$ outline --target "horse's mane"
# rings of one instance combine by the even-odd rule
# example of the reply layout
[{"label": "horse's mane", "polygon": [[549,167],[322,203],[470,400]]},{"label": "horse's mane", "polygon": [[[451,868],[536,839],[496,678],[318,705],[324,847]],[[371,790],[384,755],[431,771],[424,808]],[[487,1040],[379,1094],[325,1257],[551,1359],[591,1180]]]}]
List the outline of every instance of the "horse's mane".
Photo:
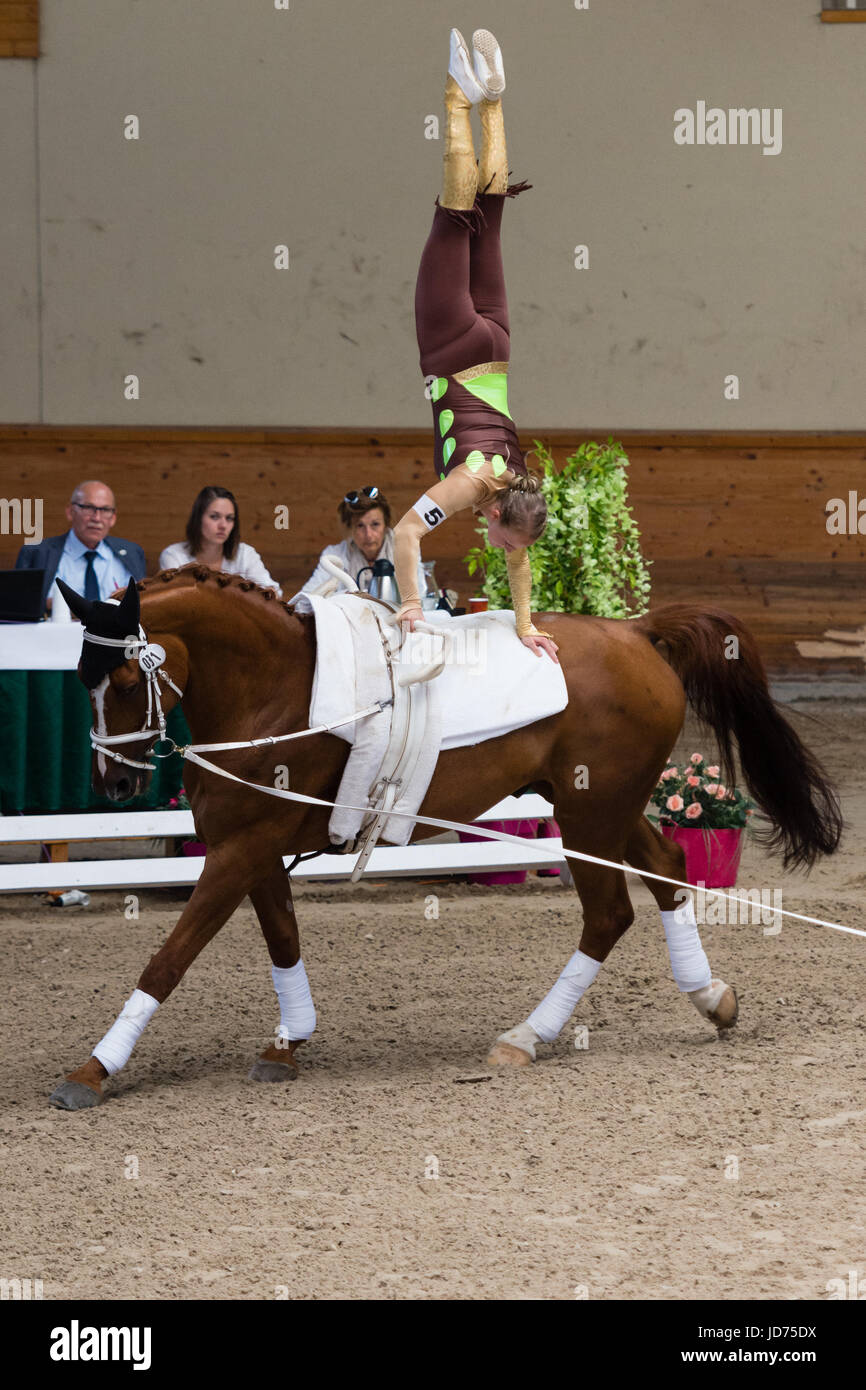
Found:
[{"label": "horse's mane", "polygon": [[177,581],[184,581],[184,587],[212,581],[221,589],[230,588],[241,591],[245,594],[252,594],[266,601],[276,601],[276,607],[294,615],[294,608],[288,603],[278,599],[274,588],[260,585],[239,575],[212,569],[197,562],[191,562],[181,568],[167,569],[150,578],[137,582],[136,586],[140,594],[151,592],[159,585],[173,584]]}]

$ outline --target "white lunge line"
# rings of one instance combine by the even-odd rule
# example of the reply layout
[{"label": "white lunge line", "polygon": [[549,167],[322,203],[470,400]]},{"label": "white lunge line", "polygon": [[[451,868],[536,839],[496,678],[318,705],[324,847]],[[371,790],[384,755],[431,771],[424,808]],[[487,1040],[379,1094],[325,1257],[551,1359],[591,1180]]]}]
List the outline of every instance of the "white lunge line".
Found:
[{"label": "white lunge line", "polygon": [[[543,848],[545,841],[528,843],[525,838],[487,829],[481,825],[472,825],[391,810],[390,815],[403,816],[419,824],[429,825],[435,828],[466,832],[520,846],[523,850],[538,853],[542,859],[558,859],[560,855],[624,872],[694,891],[694,885],[625,864],[565,848],[555,851]],[[341,803],[250,782],[235,775],[202,758],[190,746],[180,751],[184,758],[220,776],[269,795],[306,804],[332,808],[336,806],[369,812],[370,808]],[[866,930],[849,927],[788,910],[773,907],[774,913],[819,926],[866,938]],[[706,894],[738,903],[742,901],[740,896],[709,888]]]}]

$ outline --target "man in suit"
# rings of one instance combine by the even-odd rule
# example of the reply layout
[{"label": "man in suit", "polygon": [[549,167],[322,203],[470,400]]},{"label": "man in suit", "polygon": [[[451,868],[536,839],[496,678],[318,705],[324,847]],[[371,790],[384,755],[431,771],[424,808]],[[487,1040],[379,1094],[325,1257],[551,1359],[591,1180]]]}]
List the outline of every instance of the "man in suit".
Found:
[{"label": "man in suit", "polygon": [[43,608],[55,578],[59,578],[85,597],[104,601],[119,588],[144,577],[146,565],[143,549],[133,542],[108,535],[116,520],[115,499],[110,488],[98,481],[87,481],[76,486],[66,510],[71,529],[64,534],[43,540],[39,545],[23,545],[16,559],[16,569],[45,569],[42,599]]}]

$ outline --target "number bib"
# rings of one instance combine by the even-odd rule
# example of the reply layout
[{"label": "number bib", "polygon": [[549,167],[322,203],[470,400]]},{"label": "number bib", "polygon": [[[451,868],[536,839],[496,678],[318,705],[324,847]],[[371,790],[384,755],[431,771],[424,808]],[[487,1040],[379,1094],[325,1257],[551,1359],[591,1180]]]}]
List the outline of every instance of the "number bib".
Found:
[{"label": "number bib", "polygon": [[432,500],[428,494],[424,494],[414,505],[413,509],[423,520],[429,532],[446,519],[446,513]]}]

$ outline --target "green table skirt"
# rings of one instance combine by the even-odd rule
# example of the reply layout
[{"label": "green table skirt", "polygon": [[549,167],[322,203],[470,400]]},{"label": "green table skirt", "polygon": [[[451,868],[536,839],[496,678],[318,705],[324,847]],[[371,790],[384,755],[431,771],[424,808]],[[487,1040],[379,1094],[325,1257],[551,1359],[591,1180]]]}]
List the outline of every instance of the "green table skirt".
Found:
[{"label": "green table skirt", "polygon": [[[75,671],[0,671],[0,810],[1,814],[75,812],[108,807],[117,810],[119,805],[91,791],[91,749],[88,735],[93,722],[91,702]],[[124,809],[145,810],[165,805],[182,784],[182,759],[177,755],[158,761],[147,794],[123,804]],[[167,716],[167,732],[179,745],[191,742],[188,727],[179,706]]]}]

